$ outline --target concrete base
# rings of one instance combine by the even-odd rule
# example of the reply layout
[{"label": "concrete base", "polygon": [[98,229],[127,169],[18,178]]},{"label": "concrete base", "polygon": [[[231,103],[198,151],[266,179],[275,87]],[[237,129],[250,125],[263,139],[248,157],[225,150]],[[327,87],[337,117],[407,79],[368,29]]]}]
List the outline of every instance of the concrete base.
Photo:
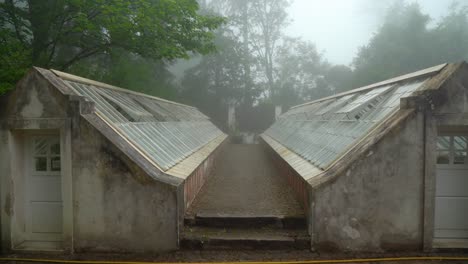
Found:
[{"label": "concrete base", "polygon": [[286,216],[282,217],[274,216],[258,216],[252,217],[248,216],[218,215],[198,215],[194,217],[189,217],[185,219],[185,226],[197,226],[225,228],[238,228],[253,229],[265,227],[277,228],[294,229],[306,229],[306,219],[303,217]]},{"label": "concrete base", "polygon": [[276,249],[310,249],[310,238],[305,227],[305,219],[295,219],[268,217],[248,217],[244,218],[240,217],[199,217],[201,218],[186,219],[186,225],[182,234],[181,243],[181,247],[185,249]]}]

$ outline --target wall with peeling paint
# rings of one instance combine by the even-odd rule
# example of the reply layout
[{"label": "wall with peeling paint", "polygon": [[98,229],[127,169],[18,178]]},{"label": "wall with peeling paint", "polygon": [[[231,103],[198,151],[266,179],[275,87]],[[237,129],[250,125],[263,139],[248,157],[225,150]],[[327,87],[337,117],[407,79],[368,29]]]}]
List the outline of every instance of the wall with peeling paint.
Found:
[{"label": "wall with peeling paint", "polygon": [[371,144],[364,154],[357,157],[350,153],[353,163],[345,170],[312,191],[313,201],[313,246],[319,250],[346,250],[355,251],[432,250],[437,247],[454,248],[462,246],[466,248],[466,242],[455,244],[450,240],[434,243],[434,203],[436,180],[436,144],[437,136],[440,131],[456,131],[460,133],[468,133],[468,67],[465,63],[451,66],[450,70],[434,79],[434,83],[440,83],[421,92],[416,96],[404,101],[405,107],[414,111],[405,121],[400,123],[375,144]]},{"label": "wall with peeling paint", "polygon": [[420,248],[422,239],[422,216],[424,163],[423,114],[419,113],[414,115],[403,124],[395,128],[383,139],[367,151],[367,153],[333,181],[325,184],[315,191],[314,230],[314,242],[316,248],[331,250],[355,250],[364,251],[399,250],[404,249],[408,250]]},{"label": "wall with peeling paint", "polygon": [[125,154],[88,122],[79,112],[87,107],[79,98],[62,93],[66,87],[61,90],[51,84],[44,73],[34,69],[18,84],[16,89],[4,96],[0,97],[0,157],[1,185],[1,244],[3,252],[10,252],[15,249],[15,244],[20,238],[12,238],[11,234],[22,228],[19,219],[23,213],[20,204],[23,200],[24,192],[22,185],[22,134],[46,130],[59,132],[66,157],[62,157],[62,190],[64,210],[64,239],[62,249],[69,252],[158,252],[177,249],[178,245],[179,204],[183,205],[180,193],[176,186],[159,182]]},{"label": "wall with peeling paint", "polygon": [[137,166],[127,158],[111,143],[97,132],[90,124],[83,120],[80,124],[78,136],[73,140],[73,165],[74,247],[75,251],[134,252],[153,252],[177,249],[177,199],[175,189],[167,185],[156,182]]}]

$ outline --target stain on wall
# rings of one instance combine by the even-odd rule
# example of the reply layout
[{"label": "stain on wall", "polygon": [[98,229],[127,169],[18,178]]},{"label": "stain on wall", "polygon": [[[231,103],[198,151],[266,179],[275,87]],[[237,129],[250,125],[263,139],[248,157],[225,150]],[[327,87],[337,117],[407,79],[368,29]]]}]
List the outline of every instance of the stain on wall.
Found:
[{"label": "stain on wall", "polygon": [[127,158],[115,147],[89,124],[83,120],[80,124],[80,138],[73,140],[73,178],[75,238],[75,251],[138,252],[153,252],[177,249],[177,204],[175,190],[164,184],[158,183],[153,180]]},{"label": "stain on wall", "polygon": [[423,114],[419,113],[391,131],[385,138],[368,150],[366,154],[358,160],[334,181],[323,185],[316,190],[314,216],[316,248],[333,248],[342,250],[373,251],[396,250],[410,250],[420,248],[422,239],[423,170],[424,166],[423,129]]}]

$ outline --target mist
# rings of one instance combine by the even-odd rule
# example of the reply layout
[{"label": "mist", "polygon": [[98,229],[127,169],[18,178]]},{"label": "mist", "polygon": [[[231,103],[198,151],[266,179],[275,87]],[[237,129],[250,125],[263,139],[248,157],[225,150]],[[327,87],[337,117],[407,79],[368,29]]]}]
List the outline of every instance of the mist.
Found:
[{"label": "mist", "polygon": [[[315,43],[318,49],[323,52],[328,61],[334,64],[350,64],[357,53],[359,47],[367,43],[383,22],[386,9],[398,0],[383,0],[379,1],[367,0],[349,0],[345,1],[337,0],[322,1],[318,0],[295,0],[287,10],[292,20],[286,31],[289,34],[306,39]],[[407,3],[418,3],[422,11],[427,14],[432,18],[431,23],[433,27],[440,18],[448,13],[452,1],[428,0],[418,0],[416,1],[407,1]],[[460,1],[460,3],[468,3],[468,1]]]},{"label": "mist", "polygon": [[[450,1],[428,0],[328,0],[248,0],[126,1],[121,5],[102,5],[92,2],[63,3],[57,0],[47,1],[47,5],[30,6],[31,1],[20,0],[16,1],[0,1],[0,67],[0,95],[9,92],[18,80],[33,66],[56,69],[98,81],[195,106],[208,116],[219,127],[227,130],[228,108],[236,109],[237,131],[263,131],[271,125],[279,108],[284,112],[292,106],[312,101],[424,68],[447,62],[468,60],[468,0]],[[21,16],[33,12],[31,16]]]}]

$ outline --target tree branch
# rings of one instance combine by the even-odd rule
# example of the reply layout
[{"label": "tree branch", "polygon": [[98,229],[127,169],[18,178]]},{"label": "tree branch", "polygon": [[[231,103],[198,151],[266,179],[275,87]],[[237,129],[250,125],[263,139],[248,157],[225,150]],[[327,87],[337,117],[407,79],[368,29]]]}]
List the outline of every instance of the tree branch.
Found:
[{"label": "tree branch", "polygon": [[106,44],[106,45],[97,46],[83,50],[74,56],[60,67],[59,69],[61,70],[65,70],[69,68],[72,65],[80,60],[84,59],[98,53],[99,52],[104,50],[104,48],[109,47],[110,47],[110,44]]}]

